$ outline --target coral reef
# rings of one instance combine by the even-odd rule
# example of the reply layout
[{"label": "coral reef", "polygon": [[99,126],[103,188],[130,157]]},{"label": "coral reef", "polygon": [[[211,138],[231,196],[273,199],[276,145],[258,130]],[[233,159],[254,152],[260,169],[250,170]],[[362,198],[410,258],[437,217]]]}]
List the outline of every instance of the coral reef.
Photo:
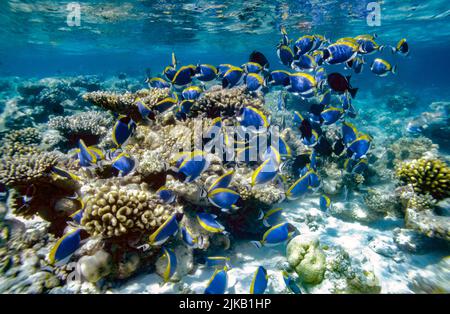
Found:
[{"label": "coral reef", "polygon": [[319,245],[319,240],[301,235],[294,238],[288,243],[286,250],[287,259],[291,267],[293,267],[295,271],[303,282],[314,285],[322,282],[326,266],[326,257]]},{"label": "coral reef", "polygon": [[402,137],[397,140],[389,146],[387,153],[387,167],[391,169],[395,168],[395,165],[403,161],[423,158],[427,156],[436,156],[437,152],[438,146],[434,144],[431,140],[425,137],[421,136],[416,138],[408,137]]},{"label": "coral reef", "polygon": [[237,87],[230,89],[224,89],[220,86],[213,86],[202,94],[196,105],[191,110],[193,117],[201,113],[205,113],[207,117],[217,117],[219,116],[223,118],[235,116],[241,108],[251,105],[257,108],[262,108],[265,100],[260,96],[256,97],[256,98],[250,95],[245,92],[245,87]]},{"label": "coral reef", "polygon": [[50,171],[57,163],[58,156],[53,153],[42,152],[44,153],[30,154],[21,156],[17,156],[13,158],[8,156],[3,157],[0,161],[0,183],[4,184],[11,187],[18,187],[26,185],[35,184],[48,180]]},{"label": "coral reef", "polygon": [[139,186],[119,186],[106,181],[103,185],[93,188],[92,191],[85,190],[86,203],[83,217],[81,223],[91,235],[101,235],[105,238],[118,237],[132,234],[134,232],[149,234],[167,220],[174,212],[175,208],[164,204],[159,204],[157,196],[148,192],[148,188],[146,184]]},{"label": "coral reef", "polygon": [[0,293],[29,293],[33,294],[49,292],[52,289],[61,285],[60,280],[51,272],[44,270],[48,265],[45,260],[50,246],[56,241],[53,235],[47,232],[49,224],[44,222],[38,222],[25,226],[17,221],[11,221],[9,225],[10,227],[10,238],[5,245],[0,247]]},{"label": "coral reef", "polygon": [[83,96],[83,100],[101,108],[120,114],[129,115],[139,121],[139,115],[137,107],[135,104],[137,98],[139,98],[151,108],[161,100],[170,95],[170,89],[151,89],[143,89],[133,93],[128,92],[121,94],[110,92],[97,91],[84,94]]},{"label": "coral reef", "polygon": [[79,113],[69,116],[60,116],[54,117],[49,120],[48,125],[50,128],[58,130],[68,141],[71,146],[77,143],[79,139],[82,139],[88,146],[97,144],[103,136],[105,136],[112,126],[113,122],[112,117],[105,113],[97,111],[88,111],[86,112]]},{"label": "coral reef", "polygon": [[112,267],[111,263],[112,259],[111,255],[103,250],[99,250],[95,252],[95,254],[90,256],[88,255],[82,256],[78,261],[78,266],[81,274],[83,278],[92,283],[96,283],[98,281],[111,273]]},{"label": "coral reef", "polygon": [[417,206],[417,201],[410,201],[405,211],[405,223],[407,227],[413,229],[430,237],[435,237],[445,239],[446,241],[450,241],[450,217],[442,216],[438,215],[434,210]]},{"label": "coral reef", "polygon": [[450,169],[446,164],[446,163],[438,159],[430,159],[423,158],[403,163],[397,168],[396,175],[403,183],[412,185],[416,193],[421,194],[430,194],[436,199],[441,199],[450,196],[449,181],[450,183]]},{"label": "coral reef", "polygon": [[41,142],[42,138],[40,131],[35,128],[30,127],[19,130],[13,130],[9,132],[4,136],[2,145],[0,148],[0,156],[6,156],[23,155],[35,153],[39,152],[38,146]]},{"label": "coral reef", "polygon": [[[16,215],[27,217],[31,217],[37,214],[47,221],[56,222],[51,226],[58,229],[56,232],[62,232],[64,228],[64,221],[74,212],[80,208],[82,204],[79,200],[73,198],[73,195],[79,190],[80,186],[77,181],[67,178],[51,175],[52,168],[57,165],[58,159],[58,154],[45,152],[43,153],[32,154],[10,157],[3,157],[0,161],[0,182],[9,188],[8,205]],[[29,197],[28,201],[22,196],[27,194],[30,189],[34,192]]]}]

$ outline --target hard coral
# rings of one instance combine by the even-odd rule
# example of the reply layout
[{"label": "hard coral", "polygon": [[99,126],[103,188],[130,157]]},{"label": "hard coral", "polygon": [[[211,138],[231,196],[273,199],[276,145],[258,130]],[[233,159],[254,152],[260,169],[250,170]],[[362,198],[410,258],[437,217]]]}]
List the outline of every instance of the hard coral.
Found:
[{"label": "hard coral", "polygon": [[120,114],[135,116],[138,116],[138,110],[135,104],[137,98],[141,98],[144,103],[151,107],[161,100],[168,96],[170,91],[169,89],[150,89],[144,89],[140,90],[135,93],[130,93],[120,94],[108,92],[97,91],[84,94],[82,99],[104,109]]},{"label": "hard coral", "polygon": [[57,164],[57,155],[53,153],[36,153],[38,154],[33,154],[11,157],[3,157],[0,161],[0,183],[4,184],[11,187],[16,187],[16,186],[33,184],[43,180],[46,180],[49,175],[51,168]]},{"label": "hard coral", "polygon": [[223,89],[219,86],[214,86],[207,91],[204,92],[198,101],[196,106],[191,109],[192,115],[198,115],[205,112],[208,117],[216,117],[221,116],[222,118],[233,117],[242,108],[250,105],[258,108],[262,108],[264,102],[263,98],[259,96],[255,97],[246,93],[245,87],[239,87],[228,89]]},{"label": "hard coral", "polygon": [[449,181],[450,183],[450,169],[446,164],[446,163],[438,159],[430,159],[423,158],[403,163],[397,168],[396,175],[403,183],[412,185],[416,193],[421,194],[430,194],[436,199],[441,199],[450,196]]},{"label": "hard coral", "polygon": [[48,123],[49,127],[57,130],[72,144],[76,144],[79,139],[83,139],[87,145],[93,145],[98,143],[101,137],[106,135],[113,123],[112,117],[108,114],[97,111],[88,111],[69,116],[59,116],[51,118]]},{"label": "hard coral", "polygon": [[6,134],[3,140],[3,144],[0,148],[0,156],[9,156],[30,154],[39,152],[38,146],[42,139],[40,132],[35,128],[30,127],[19,130],[15,130],[10,132]]},{"label": "hard coral", "polygon": [[129,185],[122,187],[110,181],[91,190],[87,195],[85,210],[81,223],[86,228],[87,232],[93,235],[101,235],[106,238],[119,237],[128,235],[135,232],[140,233],[150,232],[158,227],[168,219],[176,210],[174,206],[160,204],[156,194],[149,192],[146,183],[139,186]]}]

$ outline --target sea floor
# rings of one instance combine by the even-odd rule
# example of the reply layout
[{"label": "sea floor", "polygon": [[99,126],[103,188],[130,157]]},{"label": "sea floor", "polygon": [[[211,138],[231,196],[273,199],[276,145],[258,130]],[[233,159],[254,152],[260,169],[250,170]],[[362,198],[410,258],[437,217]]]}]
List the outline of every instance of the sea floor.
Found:
[{"label": "sea floor", "polygon": [[[425,96],[420,99],[415,96],[413,91],[403,91],[402,95],[385,96],[383,90],[396,90],[396,86],[378,85],[370,92],[361,92],[354,104],[359,112],[358,117],[352,121],[361,130],[370,134],[373,138],[371,167],[372,173],[366,181],[355,187],[342,183],[341,173],[330,166],[322,174],[324,181],[321,189],[330,195],[332,206],[326,212],[319,208],[319,198],[322,192],[313,192],[295,201],[286,201],[276,206],[283,207],[282,219],[289,222],[296,227],[301,237],[308,239],[309,247],[313,247],[325,256],[323,279],[319,284],[299,284],[303,293],[417,293],[450,292],[450,247],[445,240],[426,236],[407,227],[403,215],[388,208],[381,208],[381,212],[373,212],[373,207],[394,207],[389,200],[394,198],[397,184],[392,178],[396,165],[386,165],[403,160],[415,159],[424,156],[436,156],[445,161],[449,161],[448,140],[448,113],[449,103],[437,97],[434,91],[422,91],[422,95],[432,95],[432,101]],[[0,123],[3,131],[34,126],[53,141],[45,144],[53,150],[61,137],[48,126],[48,115],[72,115],[90,110],[98,110],[80,98],[87,88],[113,91],[122,93],[126,90],[135,91],[142,87],[139,79],[131,78],[127,81],[110,78],[103,80],[79,77],[75,78],[49,78],[38,82],[29,78],[26,85],[21,78],[5,79],[0,89]],[[108,283],[101,280],[96,285],[88,283],[70,283],[45,290],[50,293],[202,293],[215,269],[193,262],[191,253],[184,248],[180,254],[186,257],[173,280],[164,284],[158,272],[149,273],[143,270],[127,279]],[[229,250],[213,253],[230,257],[229,279],[227,293],[248,293],[254,272],[259,265],[267,269],[269,280],[266,293],[290,293],[283,280],[282,271],[287,270],[297,278],[287,260],[286,244],[270,247],[256,248],[249,239],[234,239]],[[405,131],[407,122],[422,116],[430,126],[422,136],[412,136]],[[24,270],[24,261],[16,270],[0,274],[0,290],[11,291],[11,279]],[[278,91],[266,94],[266,108],[273,112],[273,121],[279,122],[282,114],[276,111]],[[304,111],[307,106],[296,98],[289,100],[286,116],[290,118],[294,110]],[[30,229],[42,228],[39,217],[28,221],[8,213],[6,218],[22,221]],[[45,91],[27,98],[20,94],[18,86],[34,86]],[[365,197],[372,192],[377,197],[370,209]],[[43,258],[50,248],[44,246],[36,254]],[[37,92],[30,87],[26,92],[31,94]],[[1,205],[8,211],[6,200]],[[53,104],[51,112],[47,103]],[[61,114],[60,101],[64,108]]]}]

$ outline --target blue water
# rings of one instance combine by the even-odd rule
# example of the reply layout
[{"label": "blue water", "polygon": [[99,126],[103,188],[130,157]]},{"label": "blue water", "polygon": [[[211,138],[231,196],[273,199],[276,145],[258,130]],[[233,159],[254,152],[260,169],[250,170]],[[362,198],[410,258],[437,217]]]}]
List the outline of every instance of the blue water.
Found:
[{"label": "blue water", "polygon": [[[71,80],[75,77],[93,75],[98,78],[102,88],[123,92],[134,83],[133,90],[147,87],[144,80],[149,76],[160,76],[163,68],[170,64],[173,52],[181,65],[194,64],[244,64],[253,50],[261,51],[269,60],[270,70],[287,69],[277,58],[276,47],[280,40],[280,27],[285,27],[291,40],[307,34],[321,34],[332,42],[343,37],[353,37],[363,34],[377,34],[376,42],[388,48],[365,57],[365,65],[362,74],[355,74],[341,64],[327,66],[327,71],[351,75],[351,84],[360,89],[354,103],[359,115],[352,121],[360,131],[369,133],[374,139],[376,156],[369,162],[373,165],[379,159],[385,158],[381,151],[404,136],[415,139],[418,134],[408,134],[406,124],[426,111],[437,114],[432,104],[436,102],[446,102],[445,116],[427,121],[430,125],[439,125],[437,133],[424,135],[440,148],[436,150],[440,160],[450,161],[448,113],[450,98],[450,8],[448,0],[413,1],[397,0],[374,1],[380,6],[380,25],[372,26],[368,20],[373,2],[368,0],[313,0],[309,1],[251,0],[177,0],[169,1],[157,0],[117,1],[95,0],[62,1],[48,0],[1,0],[0,5],[0,134],[27,127],[35,127],[43,133],[49,129],[47,123],[51,114],[69,115],[99,108],[89,107],[81,101],[81,93],[71,98],[58,100],[57,109],[66,106],[61,112],[35,108],[33,96],[24,101],[18,87],[47,78],[57,81]],[[404,217],[384,218],[368,223],[336,214],[323,216],[312,196],[286,205],[286,217],[298,219],[294,225],[304,231],[309,209],[314,209],[323,220],[317,231],[321,243],[332,246],[341,245],[354,255],[359,255],[377,239],[393,239],[393,229],[404,228]],[[401,251],[398,247],[394,256],[385,256],[374,249],[374,258],[369,253],[369,263],[375,264],[375,272],[379,277],[382,293],[450,291],[448,274],[440,269],[434,270],[436,277],[427,278],[438,287],[434,290],[425,284],[413,284],[407,271],[423,271],[427,265],[436,265],[449,255],[448,240],[432,238],[436,245],[425,244],[424,255]],[[373,188],[384,193],[392,192],[395,188],[393,181],[384,178],[384,182],[368,183],[354,194],[346,195],[342,192],[335,197],[337,209],[361,203],[361,195]],[[269,255],[266,267],[278,267],[284,254],[284,248],[277,251],[253,251],[237,240],[236,247],[244,250],[253,264]],[[156,276],[142,281],[149,287],[137,289],[125,282],[114,292],[178,292],[181,288],[150,286],[160,279]],[[369,68],[374,58],[382,58],[398,68],[398,73],[378,78]],[[68,25],[69,3],[80,5],[80,25]],[[406,37],[410,48],[408,57],[391,53],[390,48]],[[302,100],[290,97],[289,109],[308,111]],[[0,278],[0,292],[16,292],[20,282],[7,289],[2,279],[12,277],[1,273]],[[208,279],[208,272],[186,276],[185,282],[192,283]],[[248,270],[242,261],[236,261],[237,276],[248,276]],[[266,96],[266,103],[274,108],[277,94],[271,89]],[[121,81],[118,75],[123,75],[132,82],[120,90]],[[245,293],[248,289],[244,280],[234,291]],[[387,105],[395,96],[400,98],[398,108]],[[281,289],[274,283],[268,292],[281,293]],[[1,191],[0,204],[6,208],[6,195]],[[59,88],[44,80],[50,90],[57,93]],[[328,293],[325,287],[311,292]],[[73,146],[69,145],[60,150],[64,153]],[[448,200],[444,209],[448,220]],[[360,242],[353,246],[352,238]],[[55,292],[75,292],[62,289]]]}]

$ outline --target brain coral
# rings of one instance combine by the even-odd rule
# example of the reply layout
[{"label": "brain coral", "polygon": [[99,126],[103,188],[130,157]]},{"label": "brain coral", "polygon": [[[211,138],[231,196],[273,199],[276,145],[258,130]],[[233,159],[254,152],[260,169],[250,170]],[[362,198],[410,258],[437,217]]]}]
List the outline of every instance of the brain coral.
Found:
[{"label": "brain coral", "polygon": [[449,184],[450,180],[450,170],[446,163],[438,159],[430,159],[422,158],[403,163],[397,168],[396,175],[403,183],[412,185],[416,193],[421,194],[430,194],[436,199],[442,199],[450,196]]}]

